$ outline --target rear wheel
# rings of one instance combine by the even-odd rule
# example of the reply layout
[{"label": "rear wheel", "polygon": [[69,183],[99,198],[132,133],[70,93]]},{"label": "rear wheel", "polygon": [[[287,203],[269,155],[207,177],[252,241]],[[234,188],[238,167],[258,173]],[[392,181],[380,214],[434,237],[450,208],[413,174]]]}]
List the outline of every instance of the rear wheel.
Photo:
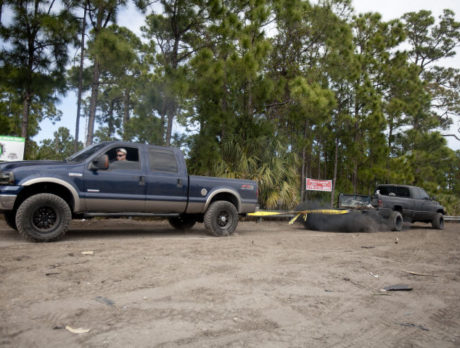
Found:
[{"label": "rear wheel", "polygon": [[41,193],[28,198],[20,205],[16,215],[16,223],[19,233],[28,239],[38,242],[47,242],[56,240],[63,237],[71,220],[71,212],[67,203],[61,198],[53,194]]},{"label": "rear wheel", "polygon": [[16,216],[15,211],[10,211],[12,212],[5,212],[4,215],[5,221],[9,227],[10,227],[15,230],[17,230],[17,228],[15,220]]},{"label": "rear wheel", "polygon": [[432,222],[432,227],[436,229],[440,229],[440,230],[444,229],[444,219],[442,214],[441,213],[437,213],[433,219]]},{"label": "rear wheel", "polygon": [[171,226],[178,230],[185,230],[190,229],[195,225],[196,221],[196,218],[185,215],[180,215],[182,216],[172,217],[168,219],[168,220]]},{"label": "rear wheel", "polygon": [[232,234],[235,230],[238,224],[238,213],[235,207],[232,203],[225,201],[217,201],[212,203],[206,212],[204,218],[204,223],[206,228],[215,236],[228,236]]},{"label": "rear wheel", "polygon": [[389,220],[389,224],[392,231],[401,231],[403,227],[403,218],[400,212],[396,211],[393,211],[390,215]]}]

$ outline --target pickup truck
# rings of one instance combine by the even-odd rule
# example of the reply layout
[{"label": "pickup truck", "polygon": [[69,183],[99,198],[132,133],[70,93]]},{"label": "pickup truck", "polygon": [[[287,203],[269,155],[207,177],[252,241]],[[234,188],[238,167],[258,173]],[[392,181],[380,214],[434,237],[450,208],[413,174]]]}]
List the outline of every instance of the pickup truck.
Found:
[{"label": "pickup truck", "polygon": [[431,223],[434,229],[444,229],[444,217],[445,211],[444,207],[426,193],[424,189],[419,187],[406,185],[400,185],[385,184],[377,186],[370,203],[378,210],[381,216],[389,219],[391,225],[397,230],[401,230],[403,221],[412,222],[418,222]]},{"label": "pickup truck", "polygon": [[[255,211],[258,197],[258,185],[253,181],[188,175],[184,157],[180,149],[124,142],[102,142],[90,146],[75,154],[64,161],[28,161],[6,162],[0,164],[0,210],[9,226],[16,229],[24,238],[39,242],[54,241],[64,236],[72,218],[78,218],[100,216],[156,216],[167,217],[173,227],[180,230],[190,228],[197,222],[204,222],[206,229],[216,236],[227,236],[233,233],[237,226],[239,216]],[[121,147],[126,154],[126,161],[116,161],[117,153]]]},{"label": "pickup truck", "polygon": [[365,212],[369,210],[376,210],[379,216],[385,219],[392,230],[400,231],[403,226],[403,222],[420,222],[431,223],[434,229],[444,229],[444,217],[445,211],[443,206],[429,196],[423,188],[407,185],[382,184],[377,186],[373,196],[355,195],[349,195],[339,194],[339,209],[346,209],[361,210]]}]

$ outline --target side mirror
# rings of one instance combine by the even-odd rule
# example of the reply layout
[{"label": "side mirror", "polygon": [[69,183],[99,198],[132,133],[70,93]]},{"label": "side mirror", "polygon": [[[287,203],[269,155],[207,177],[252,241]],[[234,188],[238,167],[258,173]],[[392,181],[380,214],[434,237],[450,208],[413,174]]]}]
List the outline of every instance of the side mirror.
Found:
[{"label": "side mirror", "polygon": [[89,166],[89,169],[92,170],[104,170],[108,168],[109,166],[109,160],[107,155],[102,155],[98,157],[94,159],[93,159]]}]

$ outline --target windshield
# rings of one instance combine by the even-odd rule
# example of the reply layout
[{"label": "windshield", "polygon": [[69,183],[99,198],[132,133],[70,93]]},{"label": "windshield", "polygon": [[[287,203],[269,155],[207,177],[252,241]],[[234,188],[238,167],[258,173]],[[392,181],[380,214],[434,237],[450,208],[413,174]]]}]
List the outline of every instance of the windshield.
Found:
[{"label": "windshield", "polygon": [[95,144],[91,145],[76,153],[66,159],[67,161],[72,162],[81,162],[85,160],[91,156],[102,148],[106,146],[106,144],[101,143],[99,144]]}]

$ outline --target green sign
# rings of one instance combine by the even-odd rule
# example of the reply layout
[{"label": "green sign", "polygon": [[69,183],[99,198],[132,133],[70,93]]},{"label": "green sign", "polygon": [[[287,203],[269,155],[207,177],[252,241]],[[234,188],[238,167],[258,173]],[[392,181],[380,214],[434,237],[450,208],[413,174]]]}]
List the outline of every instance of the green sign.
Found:
[{"label": "green sign", "polygon": [[0,161],[14,161],[23,160],[24,152],[25,138],[21,137],[7,136],[0,136]]}]

